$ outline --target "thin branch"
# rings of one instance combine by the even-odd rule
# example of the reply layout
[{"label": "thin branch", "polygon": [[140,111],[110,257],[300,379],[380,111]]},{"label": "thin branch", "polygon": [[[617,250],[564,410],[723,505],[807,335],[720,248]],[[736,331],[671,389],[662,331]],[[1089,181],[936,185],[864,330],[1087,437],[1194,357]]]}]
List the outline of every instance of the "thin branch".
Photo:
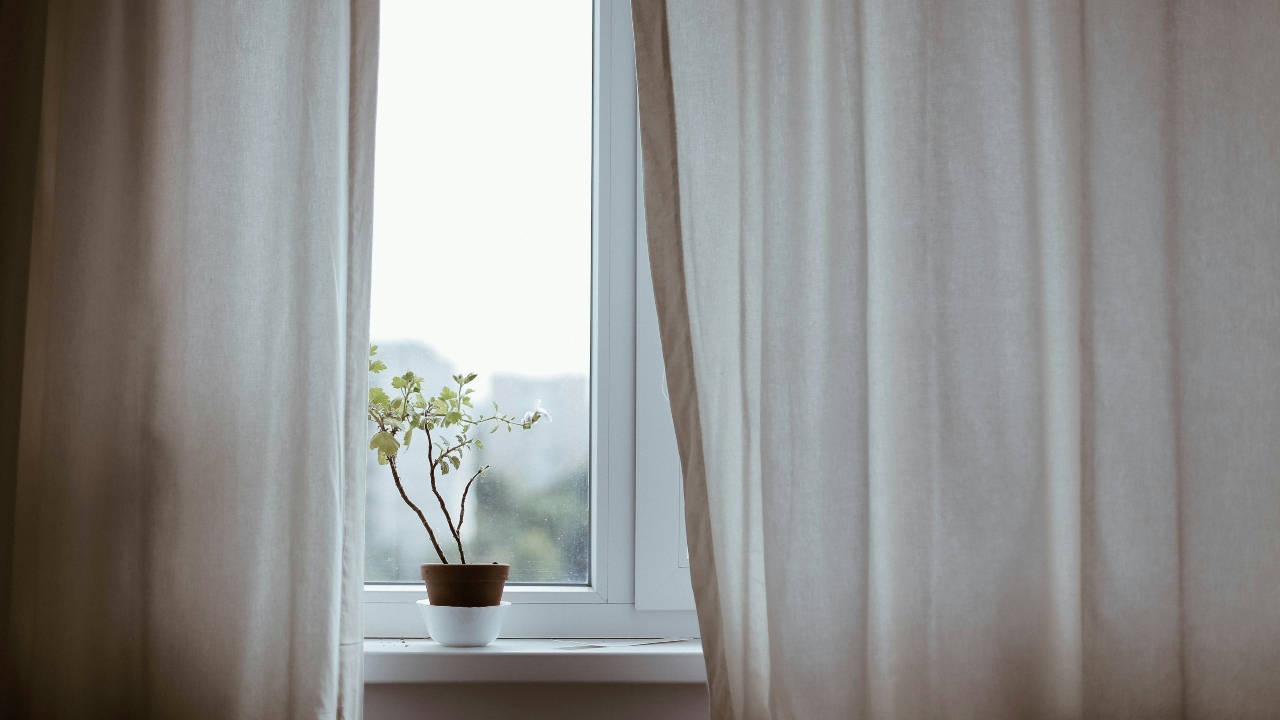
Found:
[{"label": "thin branch", "polygon": [[447,456],[460,449],[474,442],[474,440],[469,439],[449,448],[446,443],[446,449],[442,451],[439,458],[434,462],[443,462],[447,461]]},{"label": "thin branch", "polygon": [[486,422],[491,421],[496,421],[510,425],[518,425],[522,424],[513,420],[509,417],[502,415],[495,414],[488,417],[482,417],[478,419],[463,419],[461,422],[472,427],[477,427]]},{"label": "thin branch", "polygon": [[445,556],[437,541],[433,531],[423,513],[418,506],[411,501],[403,487],[401,480],[399,477],[394,455],[388,458],[388,463],[391,469],[396,486],[403,500],[415,511],[427,532],[435,550],[442,563],[449,564]]},{"label": "thin branch", "polygon": [[447,505],[437,486],[436,467],[432,452],[433,446],[429,426],[424,425],[423,429],[427,436],[430,485],[432,490],[438,501],[451,533],[459,550],[461,563],[466,564],[465,555],[459,534],[447,509]]},{"label": "thin branch", "polygon": [[465,503],[470,489],[475,480],[491,466],[485,465],[474,473],[467,483],[464,489],[462,496],[458,526],[459,534],[461,530],[465,514]]}]

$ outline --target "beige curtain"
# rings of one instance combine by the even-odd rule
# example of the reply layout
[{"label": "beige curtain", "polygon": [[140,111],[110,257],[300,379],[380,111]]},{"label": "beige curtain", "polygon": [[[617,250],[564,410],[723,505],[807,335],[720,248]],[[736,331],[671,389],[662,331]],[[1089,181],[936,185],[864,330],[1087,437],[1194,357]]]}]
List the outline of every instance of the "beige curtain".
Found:
[{"label": "beige curtain", "polygon": [[716,718],[1167,718],[1275,718],[1280,710],[1280,86],[1280,4],[1272,2],[721,2],[635,2],[649,242],[669,381],[685,471],[691,560]]},{"label": "beige curtain", "polygon": [[49,2],[0,4],[0,88],[6,101],[0,118],[4,303],[0,324],[0,592],[5,717],[307,718],[360,716],[362,677],[363,408],[366,379],[372,143],[377,30],[377,0],[270,2]]}]

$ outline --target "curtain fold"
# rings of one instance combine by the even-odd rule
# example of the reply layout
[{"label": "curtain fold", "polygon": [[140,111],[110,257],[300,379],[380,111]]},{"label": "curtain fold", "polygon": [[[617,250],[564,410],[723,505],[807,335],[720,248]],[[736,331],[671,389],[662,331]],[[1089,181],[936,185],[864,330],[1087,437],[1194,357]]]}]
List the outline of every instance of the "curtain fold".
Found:
[{"label": "curtain fold", "polygon": [[[20,339],[21,373],[5,371],[5,419],[17,418],[14,476],[0,475],[14,499],[0,526],[13,540],[5,606],[5,708],[13,717],[360,717],[362,682],[363,405],[365,401],[377,0],[310,3],[5,3],[0,15],[4,36],[22,38],[22,51],[6,44],[4,84],[41,82],[4,111],[4,179],[30,182],[30,206],[5,203],[5,275],[26,277],[25,293],[5,293],[4,336]],[[15,133],[37,141],[30,154],[9,153]]]},{"label": "curtain fold", "polygon": [[1272,3],[716,2],[634,3],[649,240],[668,377],[685,474],[691,561],[715,717],[1271,717],[1280,703],[1280,332],[1280,85],[1280,10]]},{"label": "curtain fold", "polygon": [[[680,208],[680,188],[676,147],[676,130],[665,2],[632,2],[639,103],[642,120],[640,128],[643,158],[645,222],[649,228],[648,252],[660,325],[660,333],[670,404],[677,432],[677,444],[682,467],[686,512],[686,542],[690,550],[691,576],[700,626],[711,627],[718,625],[721,608],[711,531],[701,433],[692,429],[701,427],[687,296]],[[702,643],[713,707],[725,708],[730,701],[724,645],[720,633],[703,633]]]}]

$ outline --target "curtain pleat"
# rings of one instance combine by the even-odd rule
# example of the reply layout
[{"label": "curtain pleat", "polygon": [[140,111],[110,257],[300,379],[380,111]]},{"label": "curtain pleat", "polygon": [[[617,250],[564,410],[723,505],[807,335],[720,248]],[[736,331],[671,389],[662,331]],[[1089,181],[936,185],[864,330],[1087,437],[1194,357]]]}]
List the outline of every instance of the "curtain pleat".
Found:
[{"label": "curtain pleat", "polygon": [[[5,178],[17,164],[30,168],[32,205],[25,233],[6,208],[6,241],[26,244],[28,257],[6,257],[5,272],[25,264],[27,292],[5,302],[5,326],[23,317],[20,407],[7,400],[3,410],[19,417],[13,490],[11,571],[6,574],[6,690],[13,717],[360,717],[363,472],[362,414],[366,377],[373,121],[377,47],[377,2],[353,2],[222,4],[52,2],[22,38],[39,58],[38,140],[35,161],[5,154]],[[6,143],[14,122],[30,122],[31,105],[5,107]],[[23,3],[6,3],[0,18],[8,21]]]},{"label": "curtain pleat", "polygon": [[787,3],[635,2],[647,222],[667,371],[685,475],[693,577],[716,718],[919,717],[1273,717],[1280,700],[1280,300],[1280,84],[1280,10],[1274,3],[815,1]]},{"label": "curtain pleat", "polygon": [[[684,254],[681,230],[678,168],[676,154],[676,122],[664,1],[632,3],[641,126],[641,143],[643,156],[645,222],[654,229],[649,232],[649,258],[659,316],[664,321],[659,325],[670,404],[677,428],[685,429],[676,436],[682,466],[686,513],[686,537],[690,551],[691,573],[700,623],[706,626],[718,623],[720,603],[711,533],[701,433],[689,430],[700,427],[698,400],[685,280]],[[703,636],[703,649],[714,707],[725,707],[730,701],[724,646],[718,633]]]},{"label": "curtain pleat", "polygon": [[347,191],[348,228],[346,288],[347,308],[344,385],[346,412],[342,440],[344,477],[359,480],[343,484],[341,604],[340,612],[339,717],[357,720],[363,715],[363,644],[365,501],[364,474],[365,470],[367,423],[364,411],[368,397],[367,353],[372,241],[376,104],[379,26],[379,0],[355,0],[350,3],[350,45]]}]

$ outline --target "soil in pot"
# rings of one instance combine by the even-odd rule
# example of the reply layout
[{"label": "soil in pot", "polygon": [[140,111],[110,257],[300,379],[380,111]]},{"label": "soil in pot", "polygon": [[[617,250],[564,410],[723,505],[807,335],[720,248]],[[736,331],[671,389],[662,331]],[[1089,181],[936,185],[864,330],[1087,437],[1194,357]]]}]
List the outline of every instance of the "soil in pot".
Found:
[{"label": "soil in pot", "polygon": [[502,592],[510,570],[510,565],[497,563],[488,564],[429,563],[421,565],[421,574],[426,586],[430,604],[436,606],[469,607],[483,607],[496,606],[501,603]]}]

